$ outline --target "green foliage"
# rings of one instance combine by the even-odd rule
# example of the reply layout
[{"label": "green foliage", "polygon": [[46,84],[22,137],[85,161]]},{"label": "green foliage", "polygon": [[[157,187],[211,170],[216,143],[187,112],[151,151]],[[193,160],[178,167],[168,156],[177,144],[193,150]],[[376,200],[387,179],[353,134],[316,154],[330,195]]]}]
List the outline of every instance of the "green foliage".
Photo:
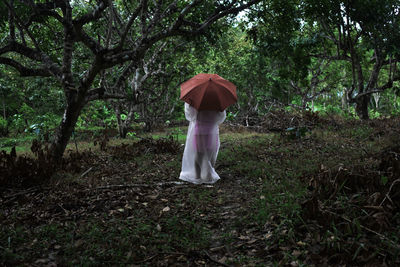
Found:
[{"label": "green foliage", "polygon": [[229,121],[230,121],[234,120],[235,116],[235,114],[231,112],[227,112],[226,116],[226,120]]},{"label": "green foliage", "polygon": [[14,114],[11,120],[11,123],[10,128],[18,133],[20,133],[24,131],[27,126],[27,124],[25,120],[21,114]]},{"label": "green foliage", "polygon": [[340,114],[342,113],[342,109],[340,107],[332,105],[333,104],[328,104],[330,105],[326,105],[326,106],[322,111],[327,113],[334,114]]},{"label": "green foliage", "polygon": [[7,136],[8,132],[8,124],[7,120],[2,117],[0,117],[0,137],[5,136]]},{"label": "green foliage", "polygon": [[84,129],[88,127],[92,127],[99,126],[107,128],[116,128],[116,124],[117,120],[113,110],[110,105],[105,102],[101,101],[93,101],[87,105],[78,119],[76,127],[79,129]]},{"label": "green foliage", "polygon": [[48,114],[40,115],[35,117],[34,120],[35,123],[30,125],[29,126],[26,130],[27,132],[34,133],[37,135],[41,135],[50,130],[54,130],[57,126],[60,120],[60,117],[56,115],[51,113],[46,113]]},{"label": "green foliage", "polygon": [[33,119],[35,116],[35,110],[31,107],[26,104],[28,103],[23,103],[21,107],[19,109],[19,113],[23,115],[24,119],[28,121],[33,120]]}]

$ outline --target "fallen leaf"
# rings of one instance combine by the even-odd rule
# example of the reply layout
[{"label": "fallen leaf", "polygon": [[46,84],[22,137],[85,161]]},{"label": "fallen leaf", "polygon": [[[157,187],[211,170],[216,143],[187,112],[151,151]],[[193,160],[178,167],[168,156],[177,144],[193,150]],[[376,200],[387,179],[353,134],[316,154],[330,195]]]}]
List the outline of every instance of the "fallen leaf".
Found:
[{"label": "fallen leaf", "polygon": [[265,239],[267,239],[271,238],[273,234],[272,233],[268,233],[265,235]]},{"label": "fallen leaf", "polygon": [[296,257],[300,256],[301,255],[301,251],[297,250],[294,250],[292,253],[293,256]]},{"label": "fallen leaf", "polygon": [[307,244],[305,242],[299,241],[298,240],[297,245],[301,246],[305,246]]},{"label": "fallen leaf", "polygon": [[161,211],[166,212],[170,211],[170,207],[166,206],[168,207],[166,207]]}]

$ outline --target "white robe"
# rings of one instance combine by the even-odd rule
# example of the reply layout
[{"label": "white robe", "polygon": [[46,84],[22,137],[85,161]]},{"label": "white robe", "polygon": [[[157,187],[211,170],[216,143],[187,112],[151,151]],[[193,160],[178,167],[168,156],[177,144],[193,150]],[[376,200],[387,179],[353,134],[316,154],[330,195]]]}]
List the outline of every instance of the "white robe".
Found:
[{"label": "white robe", "polygon": [[214,168],[220,145],[219,136],[219,125],[226,119],[226,112],[212,111],[198,111],[187,103],[185,103],[185,117],[190,123],[188,129],[187,137],[182,162],[182,169],[179,179],[196,184],[207,183],[214,183],[220,179]]}]

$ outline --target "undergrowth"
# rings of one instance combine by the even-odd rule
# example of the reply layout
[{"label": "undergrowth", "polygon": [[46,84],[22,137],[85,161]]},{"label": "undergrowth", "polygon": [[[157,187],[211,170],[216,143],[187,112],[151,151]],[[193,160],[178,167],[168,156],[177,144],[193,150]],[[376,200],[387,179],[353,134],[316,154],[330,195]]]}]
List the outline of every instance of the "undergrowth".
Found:
[{"label": "undergrowth", "polygon": [[[294,120],[283,118],[283,122],[295,121],[296,125],[287,125],[308,131],[298,136],[286,131],[285,124],[261,122],[257,131],[250,131],[243,128],[221,127],[221,146],[216,168],[222,179],[212,186],[199,186],[183,183],[176,183],[180,170],[184,141],[176,129],[166,132],[169,137],[147,138],[118,141],[99,138],[97,142],[86,149],[72,150],[61,169],[56,170],[47,181],[36,180],[34,184],[17,186],[18,180],[2,185],[0,203],[1,208],[0,261],[3,265],[124,265],[161,266],[176,265],[180,266],[213,265],[262,266],[266,265],[293,266],[382,265],[399,266],[400,206],[400,157],[398,120],[376,120],[365,123],[350,121],[333,121],[310,114],[299,116]],[[16,166],[18,152],[3,153],[2,166]],[[43,145],[36,149],[36,157],[45,150]],[[268,133],[268,127],[273,127],[274,131]],[[178,133],[177,139],[170,132]]]}]

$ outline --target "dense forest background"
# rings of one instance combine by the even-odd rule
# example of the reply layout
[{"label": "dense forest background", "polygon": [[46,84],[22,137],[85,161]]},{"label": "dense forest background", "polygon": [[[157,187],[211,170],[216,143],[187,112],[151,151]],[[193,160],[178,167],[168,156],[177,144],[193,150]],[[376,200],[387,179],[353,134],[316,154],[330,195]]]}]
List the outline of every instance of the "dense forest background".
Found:
[{"label": "dense forest background", "polygon": [[183,120],[183,105],[179,98],[179,84],[200,72],[216,73],[236,84],[240,101],[228,110],[228,120],[251,126],[251,120],[265,114],[278,106],[290,109],[296,108],[360,119],[387,117],[399,114],[400,94],[398,65],[400,36],[399,2],[394,0],[371,1],[194,1],[190,4],[185,1],[78,1],[2,1],[0,5],[1,20],[0,45],[0,83],[1,105],[0,134],[5,137],[49,132],[54,146],[54,157],[61,157],[70,138],[76,130],[100,127],[116,128],[123,139],[136,124],[151,132],[155,125]]}]

